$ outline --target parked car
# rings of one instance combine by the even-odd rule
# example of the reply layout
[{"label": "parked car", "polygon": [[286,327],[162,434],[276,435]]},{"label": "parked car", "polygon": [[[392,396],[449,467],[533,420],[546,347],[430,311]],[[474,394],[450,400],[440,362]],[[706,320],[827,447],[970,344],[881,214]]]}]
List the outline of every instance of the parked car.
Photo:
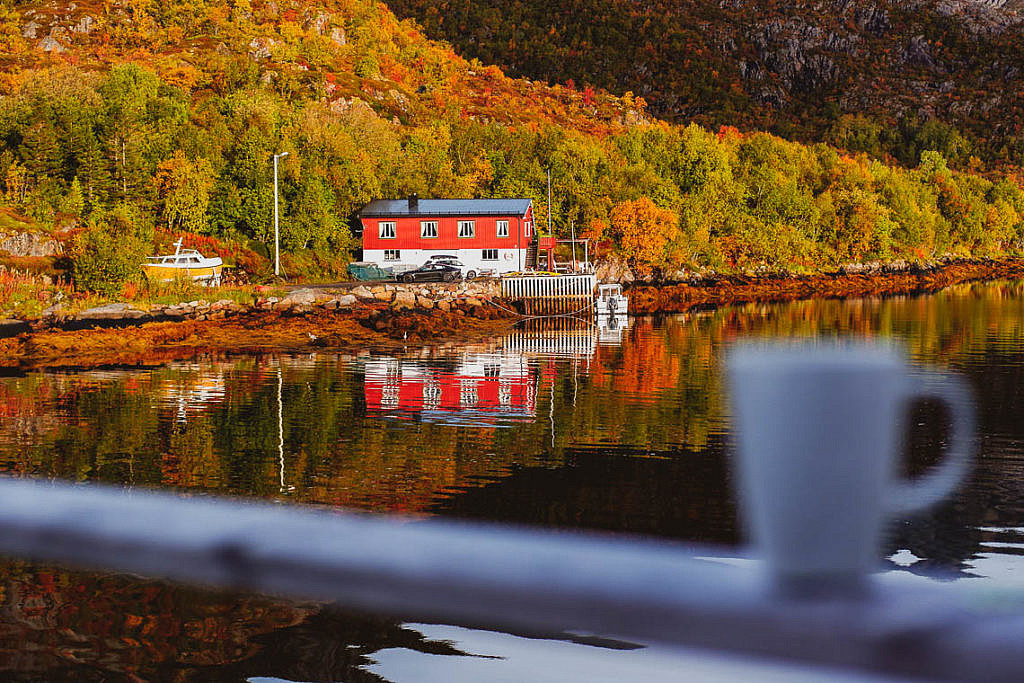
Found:
[{"label": "parked car", "polygon": [[430,264],[441,263],[454,266],[459,268],[462,278],[469,280],[474,279],[479,273],[475,267],[464,265],[455,255],[449,255],[437,254],[432,256],[424,263],[424,267]]},{"label": "parked car", "polygon": [[396,279],[400,282],[429,281],[437,281],[452,282],[461,279],[462,275],[460,268],[456,266],[445,263],[435,262],[434,263],[428,262],[421,267],[398,274]]}]

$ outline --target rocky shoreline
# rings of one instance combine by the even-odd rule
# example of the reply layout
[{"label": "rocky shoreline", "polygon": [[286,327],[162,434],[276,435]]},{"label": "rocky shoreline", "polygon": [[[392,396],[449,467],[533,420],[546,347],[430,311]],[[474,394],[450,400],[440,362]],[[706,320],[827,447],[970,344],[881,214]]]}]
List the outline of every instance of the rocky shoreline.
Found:
[{"label": "rocky shoreline", "polygon": [[333,348],[392,348],[403,345],[492,334],[509,325],[512,313],[487,303],[499,284],[486,281],[435,286],[384,284],[357,287],[340,292],[327,289],[299,288],[282,297],[255,297],[251,305],[225,300],[211,302],[200,300],[142,310],[125,303],[110,304],[66,316],[56,312],[34,321],[0,321],[0,368],[79,368],[109,365],[151,365],[208,351],[237,352],[273,352]]},{"label": "rocky shoreline", "polygon": [[836,272],[810,275],[781,274],[712,276],[698,276],[686,282],[654,285],[635,283],[628,289],[631,314],[675,313],[752,302],[768,303],[814,298],[828,298],[841,299],[931,293],[953,285],[976,281],[1024,278],[1024,259],[972,259],[949,261],[926,265],[912,264],[873,264],[865,266],[848,266]]},{"label": "rocky shoreline", "polygon": [[[497,300],[501,285],[493,279],[463,283],[428,285],[385,283],[297,289],[279,298],[255,295],[251,303],[199,300],[143,309],[122,302],[67,315],[55,310],[37,320],[0,321],[0,368],[73,368],[123,364],[150,365],[207,351],[234,352],[271,352],[334,348],[390,348],[447,340],[463,340],[493,334],[511,325],[518,316]],[[971,281],[1024,278],[1024,259],[978,260],[924,266],[868,268],[848,268],[836,273],[811,275],[703,276],[684,282],[655,285],[633,282],[628,288],[630,312],[636,315],[681,312],[749,302],[773,302],[812,298],[851,298],[935,292],[949,286]]]}]

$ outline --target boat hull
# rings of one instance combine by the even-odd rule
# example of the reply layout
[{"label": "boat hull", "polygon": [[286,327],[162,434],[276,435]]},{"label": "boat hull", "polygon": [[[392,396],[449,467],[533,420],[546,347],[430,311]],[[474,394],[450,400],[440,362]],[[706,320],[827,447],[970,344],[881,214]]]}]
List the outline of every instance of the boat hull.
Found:
[{"label": "boat hull", "polygon": [[221,265],[194,267],[184,267],[159,264],[143,264],[143,270],[148,280],[163,282],[173,281],[179,278],[188,279],[209,284],[220,284],[222,269]]}]

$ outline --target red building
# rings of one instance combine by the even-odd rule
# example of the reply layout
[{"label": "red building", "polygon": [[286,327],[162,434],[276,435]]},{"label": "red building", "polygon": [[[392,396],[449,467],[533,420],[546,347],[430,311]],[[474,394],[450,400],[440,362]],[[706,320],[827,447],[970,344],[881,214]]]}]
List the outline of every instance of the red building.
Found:
[{"label": "red building", "polygon": [[527,199],[419,199],[414,196],[406,200],[375,200],[362,209],[360,216],[363,228],[363,260],[384,266],[400,264],[420,266],[432,255],[453,255],[471,268],[498,273],[520,271],[536,267],[537,253],[542,250],[553,254],[554,238],[538,238],[534,228],[532,201]]}]

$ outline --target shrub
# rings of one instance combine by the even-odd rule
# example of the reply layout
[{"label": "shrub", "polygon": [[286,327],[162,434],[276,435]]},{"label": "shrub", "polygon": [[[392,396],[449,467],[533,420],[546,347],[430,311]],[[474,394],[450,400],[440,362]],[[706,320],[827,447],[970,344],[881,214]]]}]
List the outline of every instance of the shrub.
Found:
[{"label": "shrub", "polygon": [[109,227],[100,225],[86,229],[76,235],[72,243],[70,253],[73,277],[77,288],[111,297],[118,296],[123,291],[125,282],[138,281],[141,275],[141,264],[147,250],[143,241],[132,235],[116,235]]}]

